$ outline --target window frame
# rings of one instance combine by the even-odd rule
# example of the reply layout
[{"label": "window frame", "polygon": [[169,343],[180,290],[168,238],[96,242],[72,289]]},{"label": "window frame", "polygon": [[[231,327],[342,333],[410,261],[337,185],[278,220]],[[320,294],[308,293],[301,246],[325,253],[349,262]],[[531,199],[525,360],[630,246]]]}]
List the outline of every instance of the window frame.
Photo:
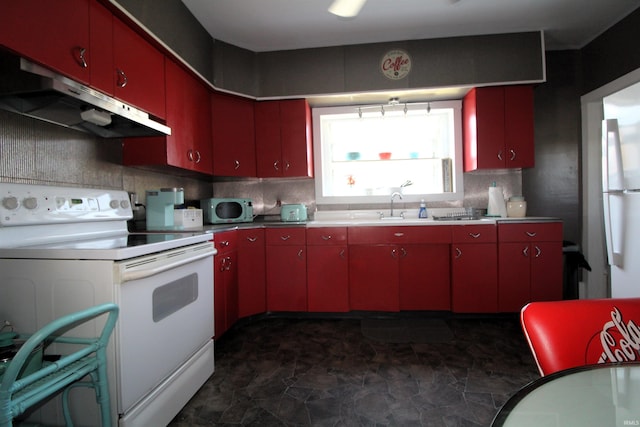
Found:
[{"label": "window frame", "polygon": [[[445,193],[419,194],[403,194],[403,203],[417,203],[423,200],[427,202],[450,202],[464,200],[463,167],[463,139],[462,116],[462,100],[456,100],[439,101],[401,104],[388,106],[379,104],[321,107],[316,107],[312,109],[314,152],[315,194],[316,205],[331,205],[340,204],[354,206],[387,203],[392,192],[397,191],[403,192],[401,188],[390,185],[390,195],[325,196],[323,192],[324,174],[324,168],[323,161],[328,150],[323,149],[323,141],[321,133],[321,116],[325,115],[356,112],[361,111],[369,111],[373,108],[396,109],[402,109],[406,106],[411,109],[422,108],[426,109],[449,108],[453,109],[454,143],[454,173],[452,174],[454,191]],[[390,182],[390,184],[400,186],[401,182]]]}]

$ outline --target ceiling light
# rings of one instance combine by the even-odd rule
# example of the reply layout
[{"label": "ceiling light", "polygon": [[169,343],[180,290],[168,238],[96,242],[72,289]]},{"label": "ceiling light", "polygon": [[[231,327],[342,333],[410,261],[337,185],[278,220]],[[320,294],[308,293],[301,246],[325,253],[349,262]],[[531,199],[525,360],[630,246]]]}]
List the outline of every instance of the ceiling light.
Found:
[{"label": "ceiling light", "polygon": [[352,18],[358,15],[364,4],[367,0],[334,0],[328,9],[329,12],[337,16],[345,18]]}]

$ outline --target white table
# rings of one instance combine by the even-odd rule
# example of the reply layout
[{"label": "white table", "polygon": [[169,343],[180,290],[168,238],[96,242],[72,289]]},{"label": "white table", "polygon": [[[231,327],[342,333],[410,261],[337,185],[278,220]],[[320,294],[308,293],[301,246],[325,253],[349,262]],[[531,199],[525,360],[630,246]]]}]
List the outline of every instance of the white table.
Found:
[{"label": "white table", "polygon": [[495,417],[492,427],[531,427],[536,426],[557,427],[597,427],[640,426],[640,364],[603,364],[581,367],[558,372],[541,378],[524,387],[508,400]]}]

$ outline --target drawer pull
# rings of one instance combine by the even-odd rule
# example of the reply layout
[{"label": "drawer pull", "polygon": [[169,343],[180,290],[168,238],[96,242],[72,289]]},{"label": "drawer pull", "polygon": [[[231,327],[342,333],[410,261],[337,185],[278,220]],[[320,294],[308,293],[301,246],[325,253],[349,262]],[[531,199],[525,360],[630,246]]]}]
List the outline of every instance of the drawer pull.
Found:
[{"label": "drawer pull", "polygon": [[397,237],[403,237],[404,235],[405,234],[401,232],[398,232],[394,233],[394,236]]},{"label": "drawer pull", "polygon": [[469,236],[475,239],[479,238],[481,235],[481,233],[469,233]]},{"label": "drawer pull", "polygon": [[225,247],[229,246],[230,244],[230,242],[228,241],[221,241],[220,244],[220,246]]},{"label": "drawer pull", "polygon": [[253,242],[252,243],[257,241],[257,237],[255,237],[247,236],[246,238],[249,242]]},{"label": "drawer pull", "polygon": [[285,235],[280,237],[282,239],[280,240],[286,241],[290,239],[292,237],[289,235]]},{"label": "drawer pull", "polygon": [[529,232],[527,231],[526,233],[528,237],[534,237],[538,234],[535,232]]},{"label": "drawer pull", "polygon": [[333,237],[330,235],[326,236],[322,235],[324,236],[321,236],[323,240],[327,241],[331,239]]}]

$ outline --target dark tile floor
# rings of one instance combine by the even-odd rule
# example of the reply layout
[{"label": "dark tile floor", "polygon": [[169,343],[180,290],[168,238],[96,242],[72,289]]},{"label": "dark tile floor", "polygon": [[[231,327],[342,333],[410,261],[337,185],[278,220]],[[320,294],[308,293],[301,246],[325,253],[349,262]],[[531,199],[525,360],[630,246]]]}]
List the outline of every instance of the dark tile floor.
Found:
[{"label": "dark tile floor", "polygon": [[216,369],[214,374],[170,425],[174,427],[199,426],[488,426],[502,404],[522,386],[539,377],[516,317],[412,317],[408,318],[342,319],[264,318],[236,326],[216,343]]}]

